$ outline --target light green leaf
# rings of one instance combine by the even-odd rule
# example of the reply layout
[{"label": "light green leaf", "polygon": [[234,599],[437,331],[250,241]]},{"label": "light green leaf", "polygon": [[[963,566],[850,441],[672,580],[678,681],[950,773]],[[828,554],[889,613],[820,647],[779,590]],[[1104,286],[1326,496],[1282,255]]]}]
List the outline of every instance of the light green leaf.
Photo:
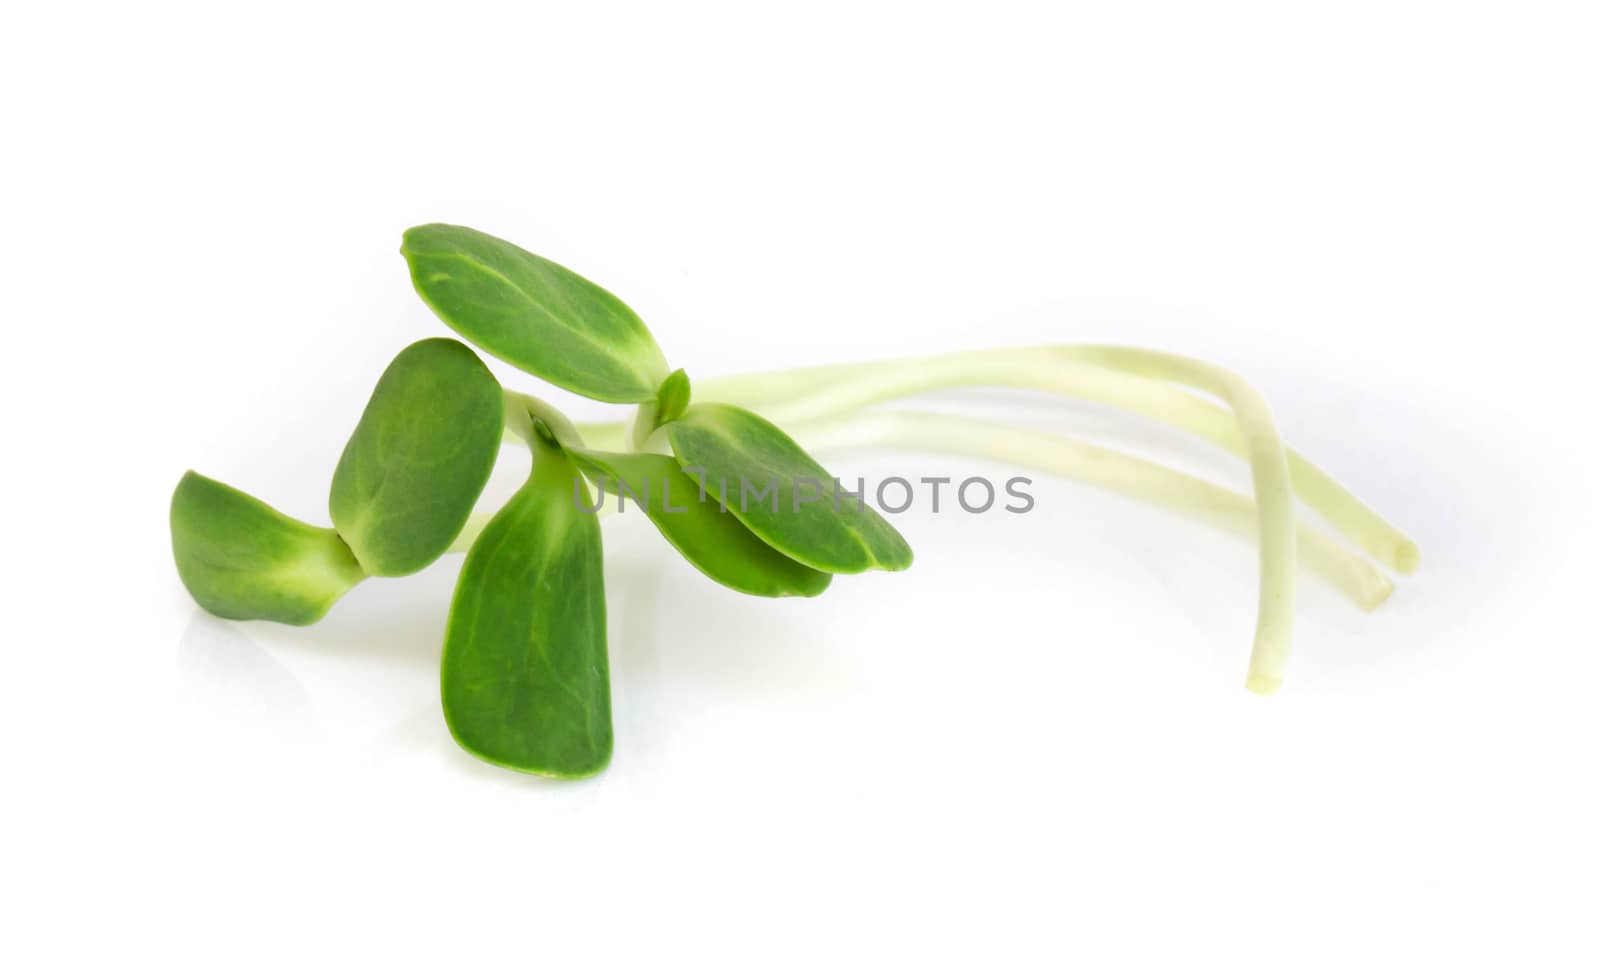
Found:
[{"label": "light green leaf", "polygon": [[632,403],[651,400],[668,372],[666,360],[639,317],[612,294],[571,271],[502,240],[466,227],[431,223],[406,231],[402,247],[417,292],[442,320],[474,344],[510,364],[578,394],[603,402]]},{"label": "light green leaf", "polygon": [[469,552],[457,583],[447,628],[441,674],[444,714],[453,736],[466,750],[494,764],[543,775],[573,778],[593,774],[606,766],[612,745],[600,526],[578,468],[556,444],[537,432],[532,441],[535,468],[529,481],[488,524]]},{"label": "light green leaf", "polygon": [[723,512],[716,499],[701,494],[698,481],[683,472],[679,460],[660,454],[619,454],[567,449],[569,453],[605,492],[631,503],[638,502],[666,539],[693,565],[710,578],[736,591],[767,597],[819,595],[828,585],[832,576],[795,561],[767,545],[732,514]]},{"label": "light green leaf", "polygon": [[220,617],[239,620],[260,619],[302,626],[318,621],[341,596],[365,577],[362,569],[335,531],[302,523],[279,512],[258,499],[189,470],[178,484],[171,501],[170,522],[174,557],[181,580],[200,607]]},{"label": "light green leaf", "polygon": [[502,439],[505,398],[497,381],[470,348],[452,339],[436,338],[414,343],[398,354],[385,371],[339,461],[332,483],[329,506],[334,524],[368,574],[399,577],[417,572],[442,555],[464,526],[492,470]]},{"label": "light green leaf", "polygon": [[668,376],[658,390],[653,424],[658,427],[675,420],[687,409],[691,396],[691,386],[685,371],[680,368]]},{"label": "light green leaf", "polygon": [[853,573],[875,568],[898,570],[910,566],[912,550],[894,528],[864,501],[840,494],[834,478],[776,426],[753,413],[727,404],[692,405],[679,419],[664,428],[683,467],[703,479],[705,489],[767,544],[802,563],[827,572]]}]

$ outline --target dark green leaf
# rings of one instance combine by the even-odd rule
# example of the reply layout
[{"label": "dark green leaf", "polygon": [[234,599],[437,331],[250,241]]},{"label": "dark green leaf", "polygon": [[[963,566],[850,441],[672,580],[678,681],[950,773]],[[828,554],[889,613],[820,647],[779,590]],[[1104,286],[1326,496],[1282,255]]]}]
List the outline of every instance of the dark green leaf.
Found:
[{"label": "dark green leaf", "polygon": [[863,501],[840,494],[834,478],[777,427],[754,413],[729,405],[703,404],[690,407],[680,419],[664,428],[683,467],[702,476],[707,492],[718,499],[763,541],[797,561],[826,572],[851,573],[877,568],[896,570],[908,567],[913,557],[909,546],[893,527]]},{"label": "dark green leaf", "polygon": [[660,454],[618,454],[568,449],[569,453],[605,492],[629,502],[639,502],[666,539],[694,566],[712,579],[735,590],[759,596],[814,596],[824,591],[832,576],[790,559],[763,542],[732,514],[723,512],[716,499],[701,494],[698,481],[683,472],[679,460]]},{"label": "dark green leaf", "polygon": [[491,472],[503,437],[504,399],[500,385],[471,349],[453,339],[437,338],[417,342],[398,354],[383,374],[337,466],[328,503],[335,526],[369,575],[400,576],[417,572],[443,554],[465,524]]},{"label": "dark green leaf", "polygon": [[488,524],[468,553],[457,584],[445,640],[441,679],[445,718],[456,740],[468,751],[499,766],[551,776],[580,778],[604,768],[612,749],[601,543],[598,519],[576,465],[553,443],[538,435],[533,439],[534,469],[529,481]]},{"label": "dark green leaf", "polygon": [[665,358],[639,317],[616,297],[573,272],[499,239],[460,225],[430,224],[407,230],[402,247],[417,292],[445,323],[494,356],[570,391],[604,402],[629,403],[649,401],[668,372]]},{"label": "dark green leaf", "polygon": [[297,625],[314,623],[347,591],[365,577],[362,569],[335,531],[305,524],[281,513],[248,494],[190,471],[180,481],[171,500],[170,520],[174,558],[182,581],[201,608],[227,619],[262,619]]}]

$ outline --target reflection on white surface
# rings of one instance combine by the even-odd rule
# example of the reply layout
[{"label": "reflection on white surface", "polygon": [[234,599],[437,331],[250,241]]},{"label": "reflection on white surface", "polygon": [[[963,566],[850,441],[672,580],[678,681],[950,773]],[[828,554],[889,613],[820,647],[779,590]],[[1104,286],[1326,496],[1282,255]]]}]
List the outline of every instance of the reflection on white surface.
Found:
[{"label": "reflection on white surface", "polygon": [[627,784],[632,775],[666,767],[675,756],[706,751],[693,737],[708,713],[745,708],[761,711],[802,712],[849,688],[858,667],[834,632],[863,611],[846,611],[871,597],[870,580],[842,580],[835,595],[812,600],[761,600],[727,591],[688,567],[646,521],[631,515],[607,522],[606,576],[616,755],[606,774],[579,784],[544,780],[494,767],[465,753],[451,738],[438,702],[438,659],[459,559],[447,560],[409,579],[367,581],[349,594],[319,623],[299,629],[268,623],[230,623],[195,609],[185,625],[176,656],[183,702],[211,739],[248,741],[263,753],[289,755],[288,741],[310,740],[318,757],[371,775],[421,764],[489,785],[551,793]]},{"label": "reflection on white surface", "polygon": [[306,726],[315,721],[315,713],[307,690],[281,662],[236,626],[196,609],[182,635],[176,656],[178,675],[191,700],[207,702],[206,708],[245,716],[240,723],[259,724],[265,721],[285,728]]}]

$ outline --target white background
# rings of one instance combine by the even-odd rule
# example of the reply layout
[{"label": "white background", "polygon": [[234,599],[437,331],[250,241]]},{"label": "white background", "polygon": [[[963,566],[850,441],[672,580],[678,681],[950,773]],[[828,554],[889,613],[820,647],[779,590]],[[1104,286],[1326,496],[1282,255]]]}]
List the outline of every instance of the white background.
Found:
[{"label": "white background", "polygon": [[[6,534],[0,971],[9,976],[186,976],[1050,974],[1157,976],[1595,975],[1597,902],[1594,358],[1600,315],[1600,35],[1589,3],[1386,3],[617,5],[39,4],[4,14],[0,48]],[[1289,683],[1269,700],[1242,690],[1256,588],[1251,546],[1140,505],[1042,477],[1028,517],[905,514],[915,568],[841,581],[817,601],[764,602],[717,590],[632,518],[606,529],[618,753],[602,778],[560,786],[487,767],[455,749],[437,711],[437,655],[457,557],[411,580],[364,583],[314,629],[225,624],[197,612],[171,570],[167,495],[188,466],[235,484],[306,520],[325,521],[327,476],[379,372],[404,343],[443,331],[412,293],[397,248],[403,228],[431,220],[477,225],[575,268],[626,298],[691,376],[1010,344],[1085,341],[1161,346],[1227,364],[1264,390],[1287,437],[1418,539],[1424,567],[1369,617],[1307,580]],[[940,403],[1125,446],[1247,488],[1241,464],[1155,426],[1079,405],[992,391]],[[1009,473],[958,460],[867,453],[829,460],[850,476]]]}]

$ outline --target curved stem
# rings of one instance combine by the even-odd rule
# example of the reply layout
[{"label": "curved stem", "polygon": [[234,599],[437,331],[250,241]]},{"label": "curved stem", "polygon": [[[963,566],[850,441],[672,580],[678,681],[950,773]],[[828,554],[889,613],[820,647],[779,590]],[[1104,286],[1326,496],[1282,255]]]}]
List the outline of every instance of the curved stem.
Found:
[{"label": "curved stem", "polygon": [[621,423],[580,423],[575,424],[587,448],[610,452],[638,451],[629,443],[631,424]]},{"label": "curved stem", "polygon": [[[867,447],[889,447],[983,459],[1041,470],[1173,510],[1210,525],[1248,537],[1257,532],[1256,506],[1250,498],[1173,469],[1080,441],[977,420],[920,412],[873,412],[793,425],[789,432],[812,453]],[[1301,522],[1295,526],[1299,561],[1367,612],[1377,607],[1393,592],[1393,583],[1375,566],[1319,530]]]},{"label": "curved stem", "polygon": [[[703,400],[728,401],[759,412],[780,425],[822,417],[921,392],[954,387],[979,386],[1014,387],[1049,392],[1103,404],[1164,422],[1246,458],[1247,443],[1231,412],[1168,383],[1130,375],[1116,357],[1103,356],[1114,348],[1047,347],[984,351],[753,374],[700,382],[696,394]],[[1417,545],[1327,474],[1290,448],[1285,451],[1294,492],[1338,531],[1383,564],[1402,572],[1414,571],[1421,559]]]},{"label": "curved stem", "polygon": [[506,433],[522,444],[529,445],[531,437],[531,419],[537,419],[545,423],[559,442],[581,447],[585,445],[579,426],[554,406],[534,396],[519,392],[507,390],[505,394],[506,404]]},{"label": "curved stem", "polygon": [[1237,375],[1205,362],[1161,352],[1130,348],[1104,347],[1056,347],[1044,352],[1204,390],[1225,401],[1233,409],[1249,460],[1256,501],[1260,543],[1260,578],[1256,632],[1245,686],[1256,694],[1275,692],[1283,680],[1294,627],[1295,545],[1294,497],[1285,449],[1265,400]]},{"label": "curved stem", "polygon": [[1255,693],[1271,693],[1281,684],[1293,631],[1295,529],[1291,483],[1286,454],[1265,401],[1236,375],[1204,362],[1156,351],[1101,346],[1060,346],[962,354],[874,364],[817,369],[809,372],[702,383],[703,397],[765,404],[758,408],[779,422],[829,414],[888,397],[950,385],[996,384],[1076,391],[1081,378],[1106,401],[1152,406],[1160,418],[1216,438],[1214,414],[1227,417],[1219,408],[1175,390],[1130,386],[1126,374],[1202,389],[1228,403],[1237,421],[1237,442],[1224,442],[1249,459],[1258,507],[1261,550],[1260,586],[1256,632],[1246,684]]}]

